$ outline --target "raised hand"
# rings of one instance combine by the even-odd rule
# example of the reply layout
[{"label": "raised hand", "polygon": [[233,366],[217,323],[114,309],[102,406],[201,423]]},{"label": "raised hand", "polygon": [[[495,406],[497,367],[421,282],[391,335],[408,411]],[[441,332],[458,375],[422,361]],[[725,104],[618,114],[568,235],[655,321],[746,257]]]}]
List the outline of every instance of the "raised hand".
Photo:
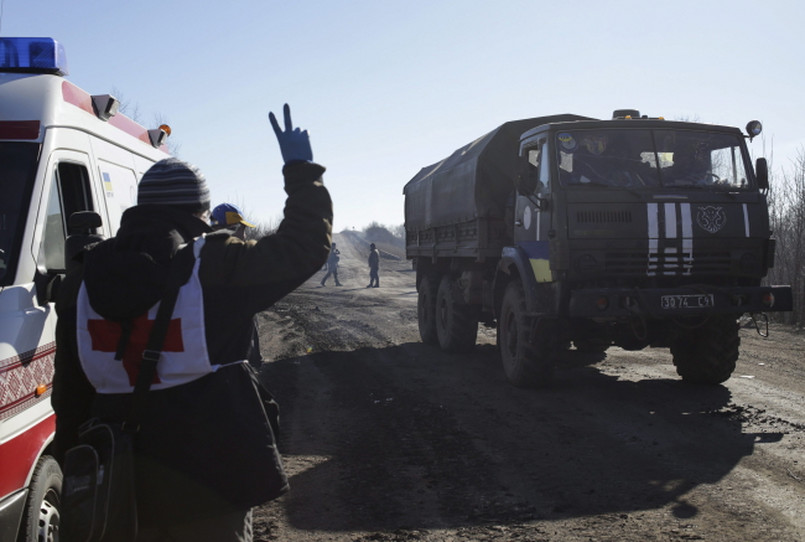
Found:
[{"label": "raised hand", "polygon": [[312,161],[312,151],[307,130],[302,130],[299,128],[293,128],[289,106],[286,102],[284,106],[284,117],[285,131],[281,129],[273,112],[269,112],[269,119],[276,135],[284,162],[287,164],[294,162]]}]

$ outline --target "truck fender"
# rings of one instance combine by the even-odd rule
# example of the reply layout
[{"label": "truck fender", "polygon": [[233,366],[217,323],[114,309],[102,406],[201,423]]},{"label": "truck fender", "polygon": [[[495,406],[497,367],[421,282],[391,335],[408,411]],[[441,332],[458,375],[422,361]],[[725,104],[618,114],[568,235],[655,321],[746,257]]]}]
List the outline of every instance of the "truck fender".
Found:
[{"label": "truck fender", "polygon": [[504,247],[496,269],[493,287],[495,315],[498,316],[506,286],[513,280],[521,280],[525,296],[526,308],[529,313],[538,311],[537,298],[537,283],[528,258],[524,250],[519,247]]}]

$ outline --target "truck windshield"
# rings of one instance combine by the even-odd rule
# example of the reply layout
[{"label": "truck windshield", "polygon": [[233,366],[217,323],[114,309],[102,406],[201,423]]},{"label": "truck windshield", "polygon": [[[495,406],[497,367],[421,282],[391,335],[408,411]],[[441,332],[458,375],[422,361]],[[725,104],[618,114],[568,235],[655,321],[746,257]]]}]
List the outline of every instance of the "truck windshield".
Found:
[{"label": "truck windshield", "polygon": [[733,134],[690,130],[604,129],[568,131],[556,133],[556,144],[560,181],[564,185],[599,185],[634,188],[649,187],[683,187],[719,190],[742,190],[750,188],[741,136]]},{"label": "truck windshield", "polygon": [[0,228],[0,286],[5,286],[13,283],[16,268],[19,258],[36,168],[39,146],[35,143],[2,142],[0,146]]}]

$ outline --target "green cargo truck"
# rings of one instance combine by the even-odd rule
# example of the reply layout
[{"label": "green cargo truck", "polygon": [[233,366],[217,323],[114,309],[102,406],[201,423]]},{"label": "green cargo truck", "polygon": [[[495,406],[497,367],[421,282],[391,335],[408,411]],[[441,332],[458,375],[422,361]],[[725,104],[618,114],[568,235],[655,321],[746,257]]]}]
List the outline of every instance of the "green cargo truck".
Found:
[{"label": "green cargo truck", "polygon": [[507,122],[414,176],[405,186],[406,255],[415,265],[421,341],[455,353],[474,347],[479,323],[497,328],[497,341],[506,376],[516,386],[537,387],[549,384],[556,361],[569,349],[600,357],[611,345],[634,351],[647,347],[669,347],[679,376],[688,382],[714,384],[727,380],[735,369],[740,341],[738,319],[746,313],[759,325],[768,312],[792,310],[791,287],[761,284],[773,264],[775,243],[771,236],[767,204],[768,170],[764,157],[751,162],[746,142],[760,133],[760,122],[750,121],[745,134],[733,127],[650,118],[634,110],[618,110],[607,121],[567,114]]}]

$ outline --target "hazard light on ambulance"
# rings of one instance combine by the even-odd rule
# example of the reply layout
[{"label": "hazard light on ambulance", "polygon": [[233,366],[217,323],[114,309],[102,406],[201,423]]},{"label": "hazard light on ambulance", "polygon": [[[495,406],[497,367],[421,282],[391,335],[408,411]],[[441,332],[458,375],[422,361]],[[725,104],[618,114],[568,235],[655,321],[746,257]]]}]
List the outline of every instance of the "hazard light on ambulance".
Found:
[{"label": "hazard light on ambulance", "polygon": [[28,73],[46,73],[60,75],[68,75],[66,55],[63,46],[53,38],[36,38],[2,37],[0,41],[0,71],[5,72]]}]

